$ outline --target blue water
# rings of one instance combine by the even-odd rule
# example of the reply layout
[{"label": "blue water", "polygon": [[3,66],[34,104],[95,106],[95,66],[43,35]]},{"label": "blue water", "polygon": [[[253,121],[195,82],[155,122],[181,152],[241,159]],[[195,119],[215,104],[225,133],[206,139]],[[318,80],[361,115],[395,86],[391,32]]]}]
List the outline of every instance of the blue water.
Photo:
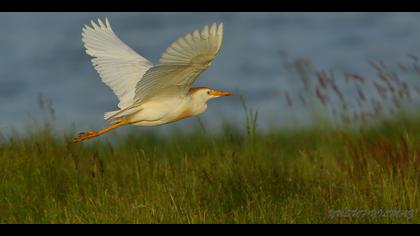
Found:
[{"label": "blue water", "polygon": [[[259,123],[261,130],[271,125],[284,126],[299,120],[299,112],[288,110],[284,98],[285,90],[292,94],[300,82],[290,80],[282,68],[281,52],[286,51],[290,57],[305,57],[311,59],[317,68],[331,69],[338,74],[348,71],[368,75],[373,73],[367,62],[369,60],[382,60],[387,63],[394,64],[407,59],[407,54],[420,54],[420,14],[416,13],[0,13],[0,129],[3,133],[13,128],[20,129],[32,118],[39,119],[43,117],[37,101],[39,93],[51,101],[55,111],[56,123],[63,127],[73,126],[77,129],[98,128],[106,125],[102,120],[103,112],[116,110],[117,99],[109,88],[102,82],[90,63],[90,58],[85,54],[81,39],[81,30],[84,24],[99,17],[108,17],[115,31],[121,39],[138,52],[156,64],[161,52],[177,38],[197,28],[202,28],[204,24],[223,21],[225,32],[222,50],[210,69],[203,74],[197,82],[197,86],[206,86],[222,90],[232,91],[236,96],[211,101],[207,112],[200,117],[207,127],[219,127],[222,121],[228,120],[241,125],[244,117],[239,95],[244,96],[249,106],[259,111]],[[197,119],[188,119],[177,123],[160,127],[164,130],[175,126],[190,127],[197,125]]]}]

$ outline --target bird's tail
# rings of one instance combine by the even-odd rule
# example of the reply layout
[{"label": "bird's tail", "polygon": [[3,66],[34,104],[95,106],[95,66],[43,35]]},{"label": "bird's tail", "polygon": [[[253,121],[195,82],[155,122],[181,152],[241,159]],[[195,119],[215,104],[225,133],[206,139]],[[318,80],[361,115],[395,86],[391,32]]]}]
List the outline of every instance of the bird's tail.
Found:
[{"label": "bird's tail", "polygon": [[133,113],[137,112],[141,110],[137,104],[134,104],[130,106],[121,110],[116,111],[106,112],[104,115],[104,119],[107,120],[113,119],[120,118],[130,115]]},{"label": "bird's tail", "polygon": [[119,112],[121,111],[112,111],[110,112],[106,112],[104,115],[104,120],[108,120],[118,113]]}]

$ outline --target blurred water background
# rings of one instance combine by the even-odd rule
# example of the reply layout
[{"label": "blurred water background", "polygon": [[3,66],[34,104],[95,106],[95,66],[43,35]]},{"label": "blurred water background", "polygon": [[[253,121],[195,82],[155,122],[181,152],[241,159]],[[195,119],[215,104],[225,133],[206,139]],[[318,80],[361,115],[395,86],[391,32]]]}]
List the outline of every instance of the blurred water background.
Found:
[{"label": "blurred water background", "polygon": [[[420,14],[416,13],[0,13],[0,120],[0,131],[6,133],[13,129],[24,129],[28,119],[42,119],[43,115],[38,102],[39,95],[50,101],[54,111],[56,124],[63,128],[74,127],[78,130],[102,128],[105,124],[102,118],[104,112],[116,109],[117,99],[106,85],[102,83],[84,51],[81,39],[81,28],[92,19],[108,17],[116,34],[131,47],[154,63],[158,62],[160,55],[174,40],[188,32],[214,22],[223,21],[225,31],[222,49],[211,68],[201,76],[195,86],[206,86],[222,90],[231,91],[237,96],[211,100],[208,111],[199,118],[208,129],[216,129],[226,120],[239,125],[244,124],[244,112],[238,96],[244,96],[248,106],[258,111],[258,128],[263,130],[273,126],[305,125],[305,116],[299,107],[290,109],[284,99],[284,92],[293,94],[301,82],[289,77],[282,66],[282,53],[286,52],[292,58],[304,57],[310,59],[317,68],[331,70],[336,74],[354,72],[368,77],[376,74],[368,64],[368,60],[382,60],[389,65],[407,61],[407,54],[420,54]],[[197,125],[197,119],[193,118],[157,128],[161,132],[174,127],[192,127]],[[355,96],[352,91],[344,89],[344,96]]]}]

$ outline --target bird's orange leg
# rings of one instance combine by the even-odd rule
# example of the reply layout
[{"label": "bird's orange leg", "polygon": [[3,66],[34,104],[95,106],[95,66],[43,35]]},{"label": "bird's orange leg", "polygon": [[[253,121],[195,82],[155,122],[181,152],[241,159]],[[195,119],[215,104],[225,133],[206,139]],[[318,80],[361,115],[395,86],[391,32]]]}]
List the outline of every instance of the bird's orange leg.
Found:
[{"label": "bird's orange leg", "polygon": [[128,124],[128,121],[124,120],[118,122],[98,131],[90,132],[81,132],[77,137],[73,138],[71,142],[74,143],[75,143],[93,138],[101,135],[109,131],[117,128],[126,124]]}]

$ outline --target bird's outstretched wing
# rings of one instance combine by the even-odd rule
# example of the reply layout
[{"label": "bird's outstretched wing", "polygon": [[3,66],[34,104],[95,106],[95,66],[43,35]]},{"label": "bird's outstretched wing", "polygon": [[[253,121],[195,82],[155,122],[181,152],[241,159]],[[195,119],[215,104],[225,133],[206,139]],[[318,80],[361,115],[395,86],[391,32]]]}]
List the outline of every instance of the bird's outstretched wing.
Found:
[{"label": "bird's outstretched wing", "polygon": [[187,93],[198,76],[208,68],[218,53],[221,47],[223,35],[223,25],[221,22],[218,26],[215,22],[210,28],[206,25],[201,32],[196,30],[192,33],[187,34],[171,44],[162,55],[160,59],[160,64],[153,67],[148,70],[143,77],[136,85],[135,98],[137,104],[152,97],[165,96],[172,94],[182,95]]},{"label": "bird's outstretched wing", "polygon": [[153,66],[152,63],[137,53],[118,38],[112,29],[108,19],[105,20],[105,24],[99,19],[97,24],[91,20],[91,26],[85,25],[82,32],[82,38],[87,54],[93,57],[92,61],[93,65],[99,74],[103,82],[110,87],[119,99],[118,107],[122,109],[127,107],[132,104],[135,96],[136,84],[143,76],[147,70]]}]

